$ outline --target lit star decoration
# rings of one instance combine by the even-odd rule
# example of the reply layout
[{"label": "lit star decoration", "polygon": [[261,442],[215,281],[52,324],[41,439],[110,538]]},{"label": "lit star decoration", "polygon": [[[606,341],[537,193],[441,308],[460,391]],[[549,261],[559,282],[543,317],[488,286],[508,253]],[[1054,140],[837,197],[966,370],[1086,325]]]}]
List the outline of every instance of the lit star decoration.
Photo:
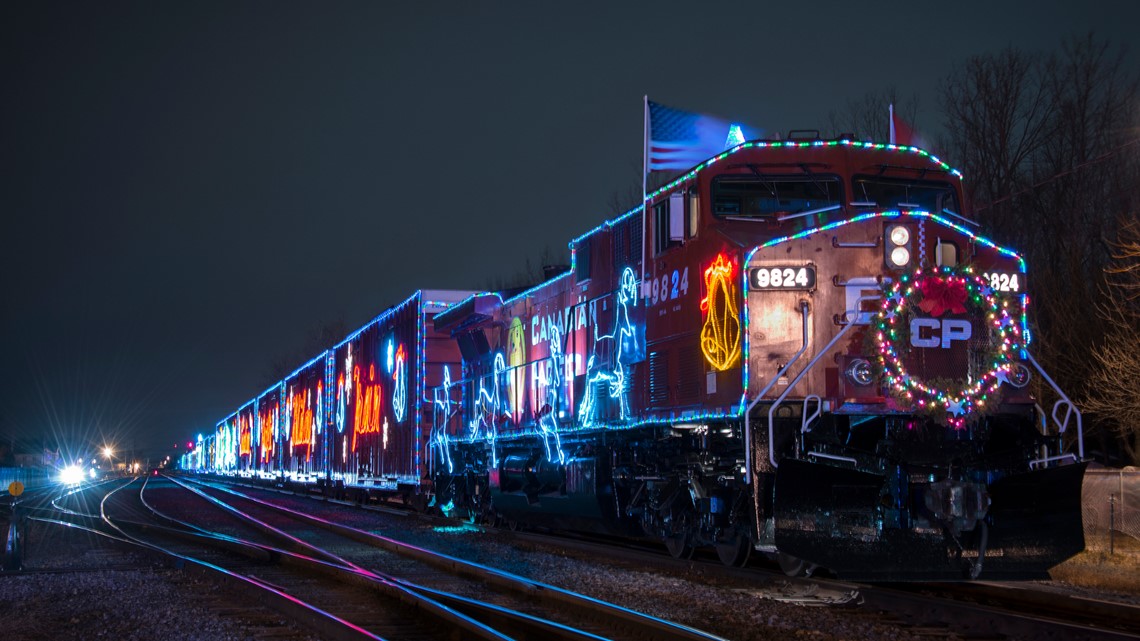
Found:
[{"label": "lit star decoration", "polygon": [[708,362],[718,371],[724,371],[738,362],[741,352],[741,326],[736,287],[733,278],[735,271],[735,264],[727,259],[724,254],[718,254],[714,262],[704,272],[704,278],[707,295],[700,302],[701,309],[705,314],[705,321],[701,333],[701,348]]},{"label": "lit star decoration", "polygon": [[[885,286],[883,304],[872,319],[872,338],[877,347],[878,361],[886,383],[898,399],[957,428],[964,426],[966,417],[986,412],[986,403],[1007,378],[1012,358],[1022,346],[1021,325],[1011,317],[1020,310],[1010,309],[1009,301],[998,298],[981,277],[977,276],[968,268],[919,269]],[[947,312],[984,317],[989,333],[988,347],[981,359],[989,368],[972,382],[962,373],[961,384],[952,383],[941,388],[909,374],[902,363],[910,341],[910,320],[919,315],[939,316]]]}]

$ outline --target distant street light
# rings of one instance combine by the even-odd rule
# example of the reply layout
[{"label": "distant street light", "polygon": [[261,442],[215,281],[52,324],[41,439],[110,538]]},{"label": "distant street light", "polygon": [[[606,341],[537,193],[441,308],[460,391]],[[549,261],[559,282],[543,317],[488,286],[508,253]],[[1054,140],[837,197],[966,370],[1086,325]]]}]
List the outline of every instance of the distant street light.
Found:
[{"label": "distant street light", "polygon": [[113,451],[111,447],[107,446],[106,445],[103,449],[103,454],[105,458],[110,459],[113,457]]}]

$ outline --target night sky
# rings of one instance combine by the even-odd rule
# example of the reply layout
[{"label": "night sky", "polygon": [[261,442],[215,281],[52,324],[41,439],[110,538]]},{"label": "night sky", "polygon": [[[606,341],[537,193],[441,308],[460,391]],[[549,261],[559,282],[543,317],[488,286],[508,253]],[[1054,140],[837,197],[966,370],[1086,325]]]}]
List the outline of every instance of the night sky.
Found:
[{"label": "night sky", "polygon": [[[548,3],[270,2],[9,0],[0,4],[0,373],[0,437],[69,439],[74,447],[97,441],[157,450],[205,431],[270,384],[273,362],[301,355],[312,329],[342,321],[351,331],[419,288],[487,289],[613,215],[615,202],[640,185],[643,98],[744,123],[771,136],[793,129],[829,129],[829,115],[848,102],[895,85],[901,95],[919,95],[919,133],[933,133],[940,120],[938,82],[969,56],[1012,46],[1041,53],[1057,48],[1065,36],[1093,31],[1118,46],[1136,36],[1140,2],[781,3],[678,3],[564,3],[557,13]],[[1128,54],[1130,69],[1140,65],[1140,46]]]}]

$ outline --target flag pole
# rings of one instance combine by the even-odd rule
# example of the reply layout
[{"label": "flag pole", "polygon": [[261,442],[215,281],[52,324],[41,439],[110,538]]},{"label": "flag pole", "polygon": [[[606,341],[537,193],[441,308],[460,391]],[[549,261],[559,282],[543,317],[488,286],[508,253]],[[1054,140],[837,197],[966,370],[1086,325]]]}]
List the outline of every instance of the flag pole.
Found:
[{"label": "flag pole", "polygon": [[649,136],[650,132],[648,98],[646,93],[643,97],[643,154],[642,191],[642,214],[643,218],[642,235],[641,282],[642,298],[645,298],[646,292],[647,246],[649,241],[647,237],[648,221],[648,215],[646,202],[647,198],[648,154]]},{"label": "flag pole", "polygon": [[889,144],[895,144],[896,140],[895,121],[893,114],[893,103],[889,103]]}]

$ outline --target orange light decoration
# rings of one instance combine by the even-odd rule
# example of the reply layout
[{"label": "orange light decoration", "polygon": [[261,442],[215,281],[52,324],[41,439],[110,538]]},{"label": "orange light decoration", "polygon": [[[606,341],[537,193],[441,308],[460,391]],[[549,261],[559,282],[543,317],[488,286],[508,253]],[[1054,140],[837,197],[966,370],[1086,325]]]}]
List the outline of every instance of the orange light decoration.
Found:
[{"label": "orange light decoration", "polygon": [[313,410],[311,404],[311,393],[306,389],[293,394],[290,400],[291,418],[291,429],[290,440],[294,449],[302,445],[307,446],[306,459],[311,458],[312,448],[313,424]]},{"label": "orange light decoration", "polygon": [[737,303],[736,286],[733,278],[735,271],[735,262],[729,261],[723,253],[717,255],[716,260],[704,272],[706,296],[700,302],[701,309],[705,314],[705,321],[701,333],[701,348],[708,362],[717,370],[724,371],[737,363],[741,354],[741,324]]},{"label": "orange light decoration", "polygon": [[371,365],[369,371],[369,379],[367,383],[360,380],[361,376],[359,365],[353,368],[353,384],[355,390],[354,407],[355,405],[352,450],[357,451],[357,437],[362,434],[379,433],[381,428],[381,416],[382,388],[380,383],[376,381],[375,365]]},{"label": "orange light decoration", "polygon": [[261,420],[260,442],[261,446],[261,459],[263,463],[268,463],[273,453],[274,445],[274,432],[276,431],[277,409],[262,413]]},{"label": "orange light decoration", "polygon": [[251,455],[252,439],[252,428],[250,415],[239,415],[238,419],[239,427],[239,456]]}]

